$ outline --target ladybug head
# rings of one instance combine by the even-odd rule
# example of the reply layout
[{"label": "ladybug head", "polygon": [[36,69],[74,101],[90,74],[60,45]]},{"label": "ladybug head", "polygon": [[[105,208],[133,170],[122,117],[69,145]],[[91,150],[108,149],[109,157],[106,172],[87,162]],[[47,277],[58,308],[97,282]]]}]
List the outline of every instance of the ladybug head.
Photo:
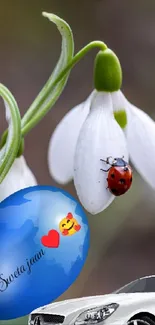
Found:
[{"label": "ladybug head", "polygon": [[122,167],[126,167],[128,164],[126,161],[125,162],[123,158],[114,158],[112,165],[113,166]]}]

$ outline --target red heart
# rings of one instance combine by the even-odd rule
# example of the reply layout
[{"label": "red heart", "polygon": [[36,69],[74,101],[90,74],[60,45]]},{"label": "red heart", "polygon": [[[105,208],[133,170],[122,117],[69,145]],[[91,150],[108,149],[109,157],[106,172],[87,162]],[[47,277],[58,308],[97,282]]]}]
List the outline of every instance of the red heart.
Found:
[{"label": "red heart", "polygon": [[50,230],[48,233],[48,235],[43,236],[41,239],[42,244],[46,247],[51,248],[58,248],[60,243],[60,237],[59,233],[55,230]]}]

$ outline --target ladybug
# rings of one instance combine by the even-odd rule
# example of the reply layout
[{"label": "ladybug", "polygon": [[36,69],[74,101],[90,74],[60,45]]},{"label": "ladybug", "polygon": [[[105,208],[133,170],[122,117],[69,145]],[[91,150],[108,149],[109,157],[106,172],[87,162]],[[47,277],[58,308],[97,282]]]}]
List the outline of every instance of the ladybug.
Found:
[{"label": "ladybug", "polygon": [[111,163],[109,159],[113,157],[108,157],[106,160],[100,159],[101,161],[105,162],[110,165],[110,168],[106,170],[102,169],[101,170],[105,172],[108,172],[107,183],[108,181],[108,187],[107,187],[113,195],[118,196],[122,195],[128,191],[132,183],[132,170],[129,164],[122,158],[114,158]]}]

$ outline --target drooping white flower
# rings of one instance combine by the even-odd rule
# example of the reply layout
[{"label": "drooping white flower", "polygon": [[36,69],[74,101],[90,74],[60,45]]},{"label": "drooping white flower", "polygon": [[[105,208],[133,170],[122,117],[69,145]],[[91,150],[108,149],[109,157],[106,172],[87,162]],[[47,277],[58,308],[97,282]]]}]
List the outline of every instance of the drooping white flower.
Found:
[{"label": "drooping white flower", "polygon": [[0,201],[4,200],[7,197],[15,192],[25,188],[28,187],[37,185],[37,181],[32,172],[28,166],[23,155],[18,158],[16,158],[13,164],[8,173],[1,184],[0,185]]},{"label": "drooping white flower", "polygon": [[[131,162],[145,181],[155,190],[155,175],[154,171],[155,161],[155,123],[146,113],[130,103],[125,97],[121,91],[117,91],[110,94],[111,95],[113,108],[114,113],[118,112],[125,111],[127,116],[127,123],[125,128],[123,129]],[[75,150],[78,138],[81,139],[80,131],[85,120],[89,116],[88,122],[93,113],[89,114],[92,97],[94,96],[95,92],[93,92],[86,102],[71,110],[57,126],[53,139],[51,138],[49,149],[49,153],[54,141],[57,146],[57,151],[61,153],[62,143],[65,148],[64,156],[68,155],[69,158],[72,163],[70,164],[63,165],[63,157],[62,155],[61,164],[53,149],[52,155],[49,155],[49,166],[52,176],[60,183],[67,183],[72,177],[76,178],[75,171],[73,174],[73,161],[78,161],[84,159],[78,156],[78,158]],[[64,135],[67,132],[68,124],[69,126],[69,139],[66,143]],[[78,194],[81,200],[81,195],[79,191],[80,183],[78,184],[75,180]],[[89,171],[92,172],[91,161],[89,157]],[[70,177],[67,178],[66,168],[67,166]],[[56,175],[53,165],[58,166]],[[82,176],[82,184],[87,174]],[[79,120],[82,121],[81,124],[76,122]],[[74,130],[76,130],[76,135],[74,138]],[[105,140],[103,148],[107,145]],[[87,195],[88,188],[84,194]],[[61,181],[64,176],[64,182]],[[108,206],[105,204],[104,209]],[[78,144],[76,148],[80,148]],[[110,154],[114,156],[114,152]],[[96,145],[98,149],[98,142]],[[107,203],[109,206],[108,200]],[[92,140],[90,140],[91,144]]]},{"label": "drooping white flower", "polygon": [[98,213],[104,209],[113,201],[114,197],[107,188],[107,173],[100,170],[103,169],[107,169],[107,164],[100,161],[100,159],[105,159],[109,156],[116,157],[123,157],[128,162],[128,153],[124,133],[114,118],[111,94],[107,93],[94,91],[85,103],[75,108],[67,114],[57,127],[50,141],[48,159],[50,171],[54,179],[60,183],[66,183],[73,177],[77,193],[82,204],[90,213],[94,214]]},{"label": "drooping white flower", "polygon": [[124,109],[127,115],[127,123],[126,127],[124,131],[126,137],[127,143],[130,159],[135,167],[139,173],[150,186],[155,189],[155,174],[154,170],[155,162],[155,123],[146,113],[130,103],[125,97],[121,91],[112,93],[112,98],[114,111],[118,111]]}]

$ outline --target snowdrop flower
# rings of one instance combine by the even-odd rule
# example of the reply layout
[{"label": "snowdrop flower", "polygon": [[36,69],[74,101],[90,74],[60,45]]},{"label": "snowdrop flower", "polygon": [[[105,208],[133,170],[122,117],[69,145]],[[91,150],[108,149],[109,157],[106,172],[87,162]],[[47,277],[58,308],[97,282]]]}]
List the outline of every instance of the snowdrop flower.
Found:
[{"label": "snowdrop flower", "polygon": [[119,90],[122,82],[122,77],[120,64],[115,54],[111,50],[107,49],[98,53],[96,57],[94,69],[94,83],[95,89],[85,102],[76,107],[67,114],[56,128],[50,140],[48,156],[48,163],[51,175],[58,183],[65,184],[73,178],[75,186],[79,199],[86,210],[95,215],[108,207],[115,197],[107,188],[107,172],[102,171],[101,169],[107,170],[109,165],[100,159],[106,160],[110,155],[114,158],[118,157],[123,158],[128,162],[128,153],[127,146],[124,134],[119,125],[114,118],[113,105],[111,96],[111,92]]},{"label": "snowdrop flower", "polygon": [[79,199],[86,210],[93,214],[98,213],[107,207],[113,201],[115,197],[107,188],[107,173],[100,170],[103,169],[108,169],[106,163],[102,163],[100,159],[105,159],[110,156],[117,157],[123,157],[128,162],[128,153],[127,146],[124,134],[122,130],[114,118],[111,94],[109,93],[93,91],[93,92],[84,103],[76,107],[67,114],[56,128],[50,140],[48,156],[48,160],[50,171],[53,177],[57,182],[65,184],[72,178],[74,178],[74,183]]},{"label": "snowdrop flower", "polygon": [[30,186],[34,186],[37,185],[37,181],[32,172],[28,166],[23,155],[18,158],[16,158],[13,164],[8,173],[1,184],[0,185],[0,201],[4,200],[7,197],[15,192]]},{"label": "snowdrop flower", "polygon": [[[112,93],[96,92],[94,91],[85,102],[74,108],[66,115],[56,128],[50,140],[48,158],[49,167],[52,177],[59,183],[67,184],[73,177],[77,193],[82,204],[90,213],[95,214],[106,208],[113,201],[114,197],[106,188],[106,173],[101,173],[100,168],[107,169],[106,163],[103,167],[100,161],[101,158],[105,159],[109,156],[118,157],[124,156],[126,161],[129,161],[129,157],[134,166],[147,183],[155,189],[155,175],[154,171],[155,161],[155,122],[144,112],[130,103],[120,90]],[[63,142],[64,153],[61,149]],[[67,131],[69,127],[69,134]],[[63,163],[65,158],[65,164]]]}]

